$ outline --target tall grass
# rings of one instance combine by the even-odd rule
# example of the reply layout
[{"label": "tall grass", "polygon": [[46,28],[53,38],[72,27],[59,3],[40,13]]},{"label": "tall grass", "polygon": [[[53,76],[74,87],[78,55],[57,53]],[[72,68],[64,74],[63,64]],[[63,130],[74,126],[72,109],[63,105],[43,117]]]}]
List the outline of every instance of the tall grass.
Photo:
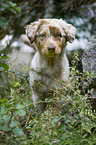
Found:
[{"label": "tall grass", "polygon": [[[1,71],[7,73],[8,77],[8,78],[12,78],[8,81],[9,85],[8,88],[3,90],[0,97],[0,144],[3,145],[10,144],[18,145],[16,144],[25,145],[59,145],[57,144],[64,145],[95,145],[96,143],[96,113],[94,109],[92,108],[90,98],[92,98],[91,91],[91,90],[95,88],[87,88],[87,90],[81,86],[85,83],[80,82],[84,82],[85,78],[91,77],[93,77],[89,75],[91,74],[81,73],[76,69],[76,63],[74,63],[74,65],[70,70],[70,75],[68,83],[66,85],[63,81],[59,83],[63,84],[60,90],[55,90],[54,88],[50,88],[54,93],[55,97],[46,99],[45,102],[47,105],[46,110],[41,114],[38,113],[38,110],[35,109],[33,105],[31,91],[29,83],[29,78],[27,77],[21,76],[11,68],[10,70],[7,64],[3,63]],[[17,63],[15,59],[14,61],[16,65],[16,62],[18,66],[23,64]],[[59,102],[59,107],[55,108],[54,105],[56,106]],[[12,64],[13,60],[10,60],[10,65]],[[6,57],[8,58],[3,58],[9,60],[10,58]],[[27,67],[29,70],[28,66],[24,66],[22,67]]]}]

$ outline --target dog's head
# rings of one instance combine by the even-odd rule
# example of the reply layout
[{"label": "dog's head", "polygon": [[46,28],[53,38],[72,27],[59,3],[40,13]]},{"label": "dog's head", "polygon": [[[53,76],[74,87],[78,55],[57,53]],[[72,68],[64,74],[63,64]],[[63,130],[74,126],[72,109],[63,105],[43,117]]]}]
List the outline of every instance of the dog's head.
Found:
[{"label": "dog's head", "polygon": [[40,53],[49,57],[54,57],[52,56],[57,55],[61,53],[64,48],[65,48],[66,44],[67,41],[72,42],[73,42],[74,38],[75,38],[75,34],[76,30],[72,25],[67,23],[61,19],[39,19],[38,21],[34,22],[29,25],[26,26],[26,33],[28,37],[32,44],[34,42],[39,52]]}]

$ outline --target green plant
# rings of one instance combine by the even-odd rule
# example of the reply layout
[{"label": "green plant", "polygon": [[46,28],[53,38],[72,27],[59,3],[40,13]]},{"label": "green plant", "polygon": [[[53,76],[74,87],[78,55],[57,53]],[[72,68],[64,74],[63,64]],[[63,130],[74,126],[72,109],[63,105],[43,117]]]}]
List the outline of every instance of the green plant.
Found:
[{"label": "green plant", "polygon": [[[62,88],[56,92],[53,87],[53,89],[55,97],[55,99],[46,99],[44,102],[48,104],[46,109],[42,114],[38,114],[38,111],[34,109],[33,103],[31,97],[31,91],[29,83],[29,79],[24,77],[24,74],[23,76],[19,76],[19,74],[14,72],[14,71],[7,69],[5,69],[6,65],[1,68],[5,67],[2,71],[6,72],[11,76],[9,92],[3,97],[1,95],[0,102],[0,143],[3,144],[9,144],[32,145],[30,144],[35,145],[35,144],[40,145],[59,145],[57,144],[64,145],[84,145],[82,144],[89,145],[95,145],[96,143],[96,115],[95,111],[92,110],[92,108],[89,97],[92,97],[89,91],[85,94],[80,89],[80,79],[83,79],[82,78],[79,71],[77,71],[75,65],[71,70],[70,76],[68,84],[65,85],[63,81],[59,83],[62,83]],[[55,105],[59,103],[59,108],[54,109],[53,105],[55,102]],[[86,74],[85,77],[90,77],[91,74]],[[18,63],[18,65],[23,65],[19,63]],[[22,84],[22,79],[24,80]]]},{"label": "green plant", "polygon": [[[2,0],[0,1],[1,5],[0,3],[0,8],[2,13],[7,10],[15,14],[18,14],[16,13],[21,11],[20,10],[17,6],[17,4],[10,1]],[[9,24],[8,23],[8,19],[7,21],[6,17],[2,16],[0,18],[0,26],[1,28],[6,30],[7,29]]]}]

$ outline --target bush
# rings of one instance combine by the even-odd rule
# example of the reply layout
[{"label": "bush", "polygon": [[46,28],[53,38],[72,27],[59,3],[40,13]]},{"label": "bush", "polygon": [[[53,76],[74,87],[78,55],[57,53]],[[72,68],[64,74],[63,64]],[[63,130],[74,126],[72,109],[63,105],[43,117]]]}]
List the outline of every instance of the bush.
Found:
[{"label": "bush", "polygon": [[[9,75],[7,76],[11,76],[11,80],[9,82],[10,86],[8,89],[7,93],[5,93],[6,89],[1,93],[4,93],[3,98],[1,95],[0,104],[0,143],[1,145],[5,144],[16,145],[14,144],[27,145],[36,145],[34,144],[41,145],[59,145],[57,144],[64,145],[84,145],[82,144],[89,145],[95,145],[96,141],[96,114],[94,110],[92,110],[92,108],[89,97],[93,97],[90,94],[90,90],[85,93],[82,90],[80,86],[81,84],[82,76],[78,70],[76,70],[76,67],[71,68],[71,71],[69,81],[65,86],[64,82],[59,82],[62,83],[62,89],[57,91],[58,92],[54,91],[55,95],[55,99],[47,99],[44,101],[48,103],[46,110],[41,114],[38,114],[37,110],[35,110],[32,102],[31,95],[31,90],[29,84],[29,78],[25,78],[24,75],[22,77],[17,74],[19,73],[16,73],[8,68],[6,64],[3,63],[3,65],[1,71],[5,71]],[[53,105],[53,103],[57,103],[59,102],[61,104],[60,109],[54,110]],[[91,74],[86,74],[86,76],[90,75]],[[4,59],[10,59],[5,57]]]}]

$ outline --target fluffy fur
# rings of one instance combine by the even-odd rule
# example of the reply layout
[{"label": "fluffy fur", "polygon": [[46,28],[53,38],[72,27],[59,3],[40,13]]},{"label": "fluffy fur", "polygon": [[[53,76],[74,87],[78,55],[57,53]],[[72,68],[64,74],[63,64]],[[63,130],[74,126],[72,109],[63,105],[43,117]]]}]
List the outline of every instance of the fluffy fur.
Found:
[{"label": "fluffy fur", "polygon": [[55,89],[59,89],[61,86],[59,85],[61,84],[54,80],[56,79],[62,82],[62,80],[66,82],[68,81],[69,71],[69,65],[65,52],[66,43],[67,41],[72,42],[74,41],[76,29],[72,25],[65,22],[64,20],[60,19],[39,19],[38,21],[34,22],[29,25],[26,26],[26,33],[31,43],[35,42],[34,43],[34,46],[35,44],[37,50],[32,60],[31,64],[30,79],[32,90],[32,96],[34,104],[34,106],[40,110],[41,112],[45,107],[45,103],[35,103],[38,102],[41,100],[44,101],[47,97],[51,96],[51,92],[49,88],[55,87]]}]

